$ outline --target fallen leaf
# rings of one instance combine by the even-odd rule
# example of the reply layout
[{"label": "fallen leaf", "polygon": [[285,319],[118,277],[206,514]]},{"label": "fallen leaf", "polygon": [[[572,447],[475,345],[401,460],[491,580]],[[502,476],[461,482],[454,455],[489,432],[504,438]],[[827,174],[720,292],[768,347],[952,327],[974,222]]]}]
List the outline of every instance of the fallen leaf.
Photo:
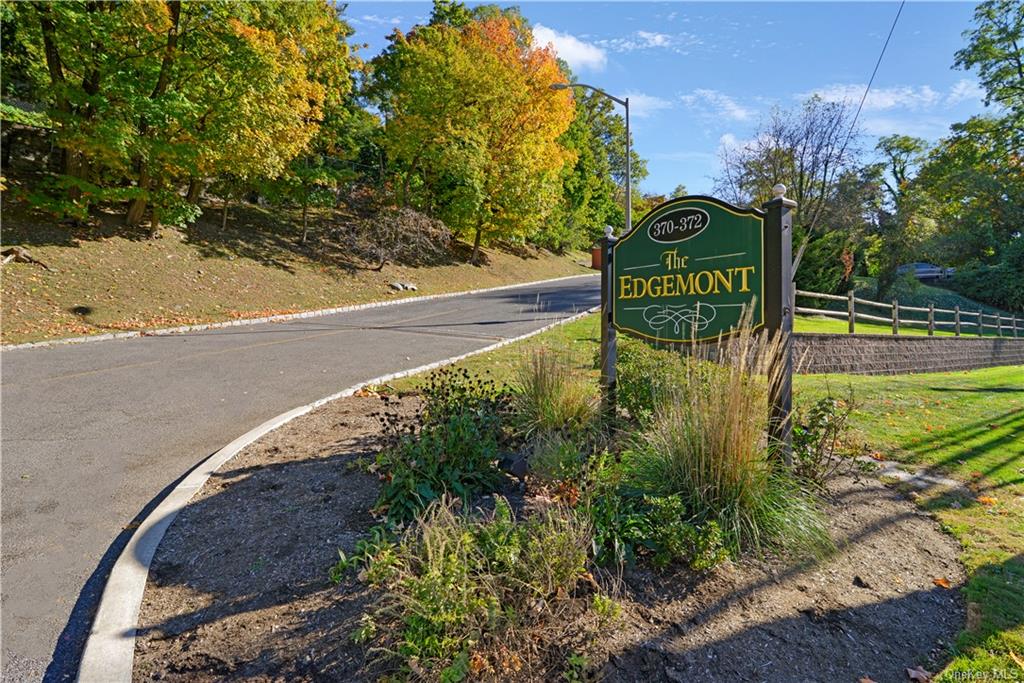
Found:
[{"label": "fallen leaf", "polygon": [[877,682],[868,677],[862,677],[858,679],[858,683],[875,683]]},{"label": "fallen leaf", "polygon": [[913,669],[907,668],[906,671],[908,678],[919,683],[930,683],[932,675],[921,667],[919,666]]},{"label": "fallen leaf", "polygon": [[976,501],[984,505],[989,505],[989,506],[997,504],[998,500],[996,498],[989,496],[980,496],[976,498]]},{"label": "fallen leaf", "polygon": [[880,452],[876,451],[871,454],[872,458],[877,461],[885,461],[886,459],[884,455]]},{"label": "fallen leaf", "polygon": [[1024,660],[1011,650],[1009,654],[1011,658],[1023,671],[1024,669]]},{"label": "fallen leaf", "polygon": [[949,580],[945,578],[933,578],[933,583],[937,586],[941,587],[945,589],[951,589],[951,584]]}]

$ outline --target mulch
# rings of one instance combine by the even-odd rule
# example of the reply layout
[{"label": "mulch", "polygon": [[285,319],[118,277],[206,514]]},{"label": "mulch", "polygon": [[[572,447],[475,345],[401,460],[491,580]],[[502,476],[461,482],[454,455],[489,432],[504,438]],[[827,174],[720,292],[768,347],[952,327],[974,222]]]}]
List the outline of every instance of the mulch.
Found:
[{"label": "mulch", "polygon": [[[380,598],[353,577],[335,586],[327,577],[339,548],[349,552],[375,521],[368,511],[377,498],[378,482],[360,466],[378,449],[377,397],[358,396],[333,402],[282,427],[251,445],[218,471],[170,526],[154,558],[140,613],[134,672],[135,681],[344,681],[375,680],[381,671],[370,653],[350,639],[364,611]],[[863,677],[882,683],[907,680],[906,668],[939,669],[966,617],[958,588],[965,580],[957,542],[941,531],[935,521],[895,491],[870,476],[831,481],[827,515],[839,552],[815,565],[798,565],[779,559],[743,559],[700,575],[681,569],[658,572],[640,569],[625,572],[617,583],[622,616],[596,639],[579,634],[566,640],[564,652],[585,652],[591,675],[609,681],[856,681]],[[397,405],[411,416],[418,399],[409,396]]]}]

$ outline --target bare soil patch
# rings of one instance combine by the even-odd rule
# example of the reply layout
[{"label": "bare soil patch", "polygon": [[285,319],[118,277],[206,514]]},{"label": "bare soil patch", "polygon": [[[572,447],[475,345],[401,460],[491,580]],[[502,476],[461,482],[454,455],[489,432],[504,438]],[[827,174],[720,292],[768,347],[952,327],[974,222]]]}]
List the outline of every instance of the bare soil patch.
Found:
[{"label": "bare soil patch", "polygon": [[[382,672],[350,638],[363,611],[380,597],[353,578],[335,587],[327,578],[339,547],[349,552],[374,521],[368,511],[377,497],[377,480],[356,466],[360,458],[372,457],[377,448],[376,397],[354,397],[329,404],[275,431],[246,449],[216,474],[170,527],[155,557],[140,614],[134,676],[136,681],[273,680],[373,680]],[[864,676],[880,683],[906,680],[906,667],[938,668],[966,617],[957,587],[965,581],[958,546],[929,516],[872,477],[834,480],[827,512],[839,552],[815,566],[801,566],[779,560],[746,559],[701,576],[688,571],[626,571],[618,585],[622,616],[594,638],[592,619],[579,615],[579,628],[565,628],[564,652],[586,654],[590,674],[615,681],[855,681]],[[399,409],[413,413],[416,398],[402,399]],[[935,584],[944,578],[952,588]]]}]

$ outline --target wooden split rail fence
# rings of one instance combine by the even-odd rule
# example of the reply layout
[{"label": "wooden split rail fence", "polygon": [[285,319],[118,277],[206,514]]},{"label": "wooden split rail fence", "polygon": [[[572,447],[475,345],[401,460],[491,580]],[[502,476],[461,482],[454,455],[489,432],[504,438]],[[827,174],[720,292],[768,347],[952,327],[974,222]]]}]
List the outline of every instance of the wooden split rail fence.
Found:
[{"label": "wooden split rail fence", "polygon": [[[963,333],[983,336],[986,330],[993,330],[999,336],[1024,337],[1024,319],[1016,315],[988,314],[981,310],[973,311],[961,310],[958,305],[951,309],[936,308],[933,303],[926,307],[914,307],[902,305],[895,298],[890,304],[859,298],[851,291],[845,296],[795,290],[797,296],[847,303],[846,311],[796,306],[796,314],[821,315],[848,320],[848,332],[854,335],[857,319],[892,325],[892,334],[899,335],[901,325],[917,325],[926,326],[928,335],[933,335],[937,328],[950,328],[957,337]],[[890,311],[889,316],[874,315],[857,310],[857,305]],[[900,317],[905,313],[927,313],[927,319]],[[938,319],[937,316],[952,316],[952,319]]]}]

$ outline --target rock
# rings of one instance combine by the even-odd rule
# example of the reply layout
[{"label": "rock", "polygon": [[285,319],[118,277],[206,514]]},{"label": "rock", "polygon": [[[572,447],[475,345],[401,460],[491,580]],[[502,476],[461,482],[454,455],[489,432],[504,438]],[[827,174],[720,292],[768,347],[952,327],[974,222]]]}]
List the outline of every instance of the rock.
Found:
[{"label": "rock", "polygon": [[866,582],[858,575],[854,577],[852,582],[854,586],[861,588],[870,588],[871,586]]},{"label": "rock", "polygon": [[501,469],[520,480],[523,480],[529,469],[527,458],[520,456],[504,457],[499,463]]},{"label": "rock", "polygon": [[407,283],[401,283],[407,291],[417,291],[418,288],[415,284],[406,282]]},{"label": "rock", "polygon": [[401,291],[405,290],[405,286],[404,283],[398,282],[391,282],[389,286],[394,290]]}]

